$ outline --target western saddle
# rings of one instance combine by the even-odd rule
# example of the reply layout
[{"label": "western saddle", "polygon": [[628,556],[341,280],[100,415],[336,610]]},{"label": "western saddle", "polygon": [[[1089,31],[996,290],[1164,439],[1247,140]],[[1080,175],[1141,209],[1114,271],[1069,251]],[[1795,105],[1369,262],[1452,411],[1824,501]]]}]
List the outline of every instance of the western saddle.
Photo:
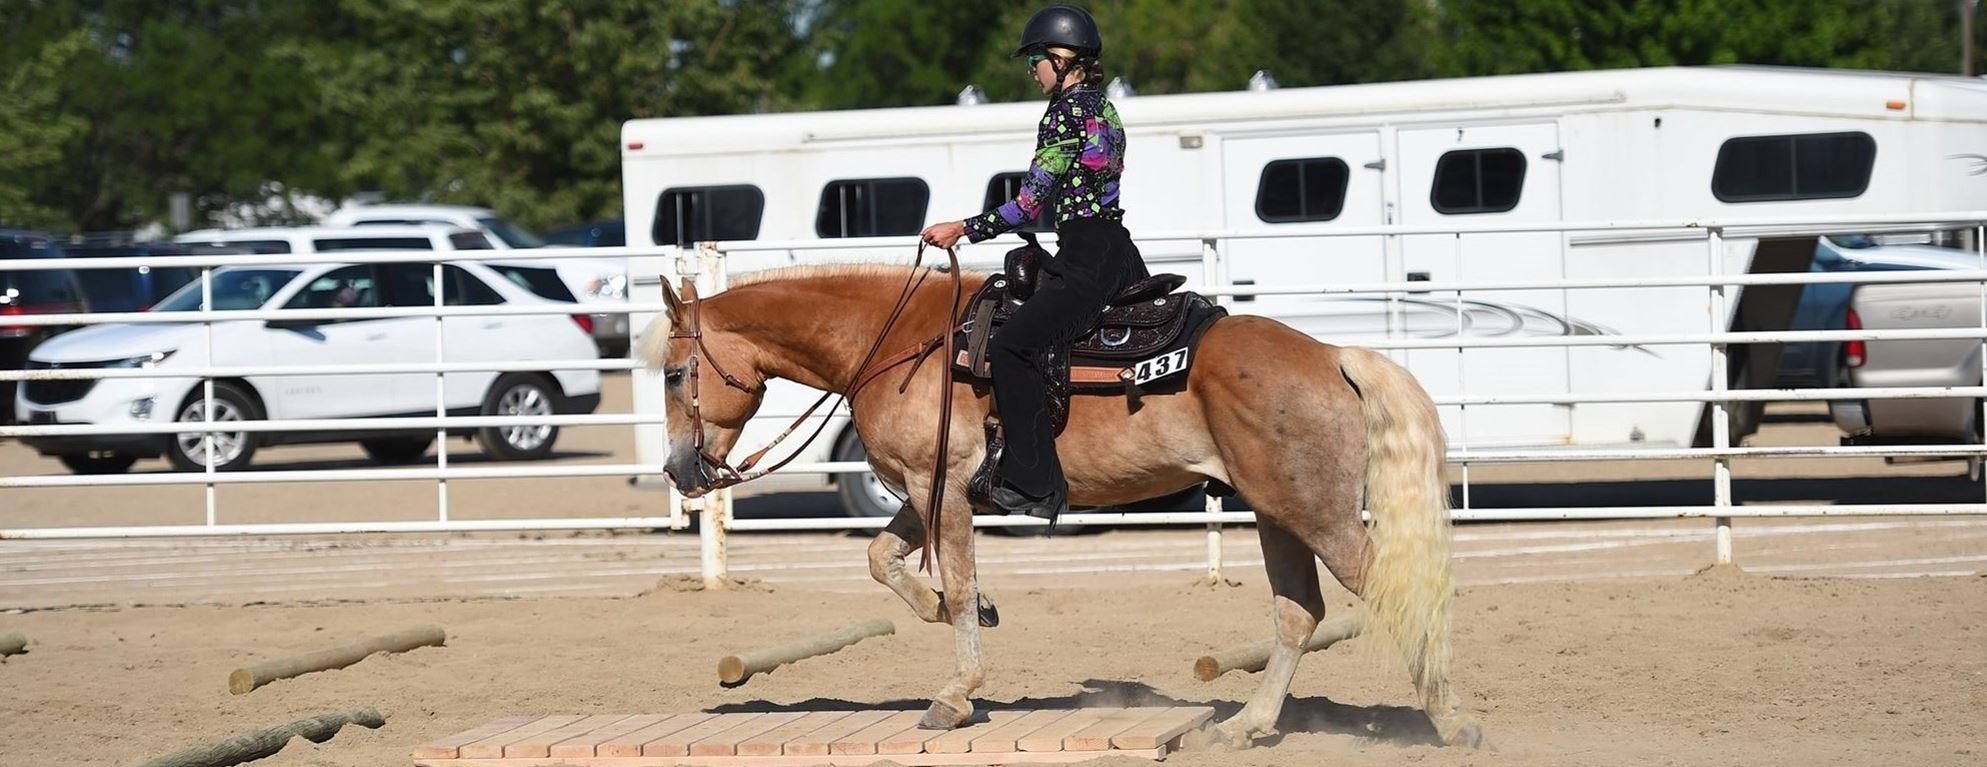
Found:
[{"label": "western saddle", "polygon": [[[1137,282],[1113,297],[1089,330],[1079,335],[1068,347],[1050,351],[1045,372],[1052,428],[1059,435],[1067,423],[1070,393],[1125,394],[1129,412],[1138,412],[1144,394],[1180,390],[1200,336],[1227,310],[1195,292],[1176,292],[1187,280],[1178,274],[1156,274]],[[955,330],[953,369],[955,375],[983,387],[991,384],[991,337],[1035,291],[1040,266],[1049,255],[1029,232],[1020,234],[1029,243],[1006,254],[1003,272],[989,277],[965,308]],[[1003,439],[997,413],[986,419],[987,458],[968,486],[976,500],[985,499],[992,489]]]}]

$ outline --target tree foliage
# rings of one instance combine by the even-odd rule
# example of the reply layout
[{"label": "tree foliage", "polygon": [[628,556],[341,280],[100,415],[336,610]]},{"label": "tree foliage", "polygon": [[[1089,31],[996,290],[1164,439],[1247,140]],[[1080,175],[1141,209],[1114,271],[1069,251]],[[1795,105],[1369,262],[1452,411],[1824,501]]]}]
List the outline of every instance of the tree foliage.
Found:
[{"label": "tree foliage", "polygon": [[775,84],[781,64],[799,48],[789,21],[795,9],[788,0],[674,0],[665,4],[639,0],[347,0],[332,20],[336,31],[296,45],[296,52],[325,96],[326,142],[338,164],[322,187],[339,194],[376,190],[392,198],[480,204],[503,210],[527,226],[543,227],[596,216],[619,207],[619,128],[624,120],[654,116],[735,113],[786,107]]},{"label": "tree foliage", "polygon": [[1669,65],[1748,64],[1951,72],[1959,67],[1958,4],[1925,0],[1442,0],[1438,12],[1437,68],[1445,74],[1469,75]]},{"label": "tree foliage", "polygon": [[82,117],[66,109],[56,75],[87,50],[88,41],[81,32],[73,32],[11,65],[9,72],[0,77],[0,221],[41,228],[62,228],[68,217],[61,210],[42,201],[41,187],[58,174],[64,163],[64,151],[87,126]]},{"label": "tree foliage", "polygon": [[[63,232],[131,228],[164,220],[170,195],[190,194],[203,224],[224,211],[234,220],[306,221],[298,201],[368,193],[391,199],[484,204],[536,228],[620,214],[619,126],[627,119],[660,116],[946,104],[971,83],[1002,102],[1042,98],[1012,53],[1024,20],[1038,6],[991,0],[415,0],[0,0],[0,221]],[[1941,0],[1201,0],[1093,0],[1106,42],[1105,69],[1143,94],[1241,89],[1256,70],[1267,70],[1285,87],[1455,76],[1658,65],[1742,63],[1949,72],[1959,67],[1958,3]]]}]

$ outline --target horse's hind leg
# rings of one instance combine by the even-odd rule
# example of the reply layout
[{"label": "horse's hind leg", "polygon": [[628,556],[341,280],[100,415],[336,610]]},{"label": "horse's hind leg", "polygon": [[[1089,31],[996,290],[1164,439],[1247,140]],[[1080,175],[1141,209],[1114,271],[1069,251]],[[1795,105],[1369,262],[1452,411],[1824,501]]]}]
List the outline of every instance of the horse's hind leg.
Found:
[{"label": "horse's hind leg", "polygon": [[1257,692],[1237,715],[1217,726],[1218,736],[1228,745],[1245,748],[1256,736],[1273,734],[1306,642],[1310,639],[1325,611],[1313,552],[1305,543],[1275,524],[1266,521],[1259,524],[1259,536],[1271,589],[1275,643]]},{"label": "horse's hind leg", "polygon": [[[950,619],[942,593],[927,587],[907,570],[906,555],[923,547],[926,538],[920,517],[909,503],[903,505],[891,521],[869,546],[868,555],[872,578],[889,588],[906,602],[918,618],[929,623],[949,623]],[[998,612],[992,602],[982,595],[977,598],[978,623],[985,628],[999,624]]]}]

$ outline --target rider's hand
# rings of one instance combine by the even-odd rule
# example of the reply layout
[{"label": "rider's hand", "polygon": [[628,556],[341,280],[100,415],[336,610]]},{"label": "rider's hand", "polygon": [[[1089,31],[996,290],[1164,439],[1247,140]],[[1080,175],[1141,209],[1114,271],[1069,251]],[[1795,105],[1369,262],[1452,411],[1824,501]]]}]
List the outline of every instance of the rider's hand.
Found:
[{"label": "rider's hand", "polygon": [[964,235],[965,229],[962,221],[952,221],[934,224],[924,229],[921,236],[924,242],[940,248],[950,248]]}]

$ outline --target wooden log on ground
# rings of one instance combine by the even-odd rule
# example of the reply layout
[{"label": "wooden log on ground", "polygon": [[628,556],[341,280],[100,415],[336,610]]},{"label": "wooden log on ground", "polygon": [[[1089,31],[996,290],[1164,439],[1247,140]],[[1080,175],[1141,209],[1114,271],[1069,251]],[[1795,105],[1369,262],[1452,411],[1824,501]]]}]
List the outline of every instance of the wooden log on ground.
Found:
[{"label": "wooden log on ground", "polygon": [[354,664],[377,652],[403,652],[424,646],[441,646],[445,641],[445,632],[439,626],[424,626],[308,654],[267,661],[233,670],[229,679],[229,690],[235,694],[244,694],[272,681],[318,671],[341,668]]},{"label": "wooden log on ground", "polygon": [[844,627],[821,636],[783,646],[736,655],[726,656],[719,661],[718,672],[721,683],[728,685],[741,684],[755,674],[767,672],[786,664],[807,658],[832,653],[869,637],[894,634],[894,623],[885,619],[878,619]]},{"label": "wooden log on ground", "polygon": [[[1258,672],[1265,668],[1274,645],[1274,640],[1265,640],[1201,657],[1194,663],[1194,674],[1200,681],[1210,681],[1230,671]],[[1320,623],[1304,647],[1305,653],[1319,651],[1360,634],[1366,625],[1364,612],[1349,612]]]},{"label": "wooden log on ground", "polygon": [[384,718],[372,707],[361,707],[327,713],[278,726],[241,734],[219,742],[191,747],[146,762],[142,767],[226,767],[270,756],[282,750],[292,737],[302,736],[318,744],[328,740],[347,724],[356,724],[371,728],[384,726]]},{"label": "wooden log on ground", "polygon": [[24,653],[26,645],[26,639],[24,635],[17,633],[0,634],[0,657]]}]

